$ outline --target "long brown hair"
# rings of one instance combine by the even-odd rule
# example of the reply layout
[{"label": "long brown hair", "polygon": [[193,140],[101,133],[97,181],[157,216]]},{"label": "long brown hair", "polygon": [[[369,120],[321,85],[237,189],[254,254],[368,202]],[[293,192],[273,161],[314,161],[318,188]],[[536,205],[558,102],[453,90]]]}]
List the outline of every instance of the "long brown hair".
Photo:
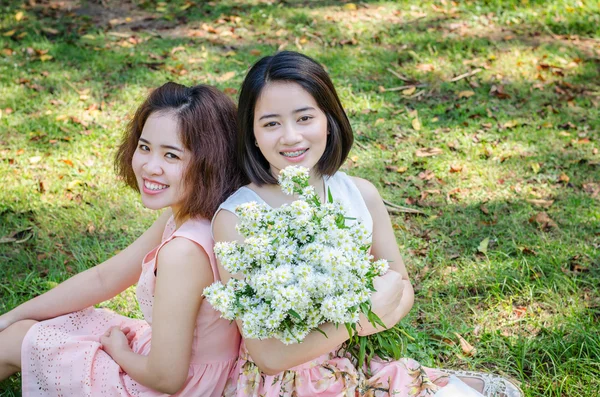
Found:
[{"label": "long brown hair", "polygon": [[137,147],[145,123],[150,115],[156,112],[168,112],[176,118],[181,141],[187,150],[191,152],[190,162],[184,174],[185,195],[180,210],[176,215],[179,220],[189,217],[202,217],[210,220],[220,204],[239,187],[246,183],[246,179],[234,158],[237,129],[235,103],[223,93],[211,86],[199,85],[188,87],[173,82],[169,82],[152,91],[137,111],[127,127],[115,159],[115,169],[128,186],[139,192],[139,187],[132,166],[132,159]]}]

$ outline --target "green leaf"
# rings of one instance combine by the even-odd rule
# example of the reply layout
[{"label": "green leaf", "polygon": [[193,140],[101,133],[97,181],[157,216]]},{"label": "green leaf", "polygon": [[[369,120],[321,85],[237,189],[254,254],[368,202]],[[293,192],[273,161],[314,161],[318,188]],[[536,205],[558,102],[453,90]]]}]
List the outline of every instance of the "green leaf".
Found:
[{"label": "green leaf", "polygon": [[327,334],[322,330],[318,327],[314,328],[314,330],[322,334],[323,335],[327,338],[328,338]]},{"label": "green leaf", "polygon": [[289,309],[288,312],[290,314],[298,319],[302,321],[303,319],[297,312],[292,309]]},{"label": "green leaf", "polygon": [[358,368],[362,368],[363,364],[364,364],[366,351],[367,343],[367,338],[363,337],[359,337],[359,345],[358,364]]},{"label": "green leaf", "polygon": [[327,199],[328,203],[333,203],[333,197],[331,191],[331,190],[328,186],[327,191]]},{"label": "green leaf", "polygon": [[487,253],[489,242],[489,237],[486,237],[485,239],[481,241],[478,247],[478,251],[484,254],[488,254]]}]

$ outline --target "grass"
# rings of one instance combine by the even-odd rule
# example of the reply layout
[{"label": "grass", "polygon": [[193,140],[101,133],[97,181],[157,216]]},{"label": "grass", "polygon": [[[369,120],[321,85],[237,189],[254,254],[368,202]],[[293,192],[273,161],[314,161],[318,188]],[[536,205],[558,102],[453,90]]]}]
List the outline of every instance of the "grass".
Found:
[{"label": "grass", "polygon": [[[386,2],[285,1],[159,2],[151,1],[57,2],[50,0],[32,6],[11,0],[0,7],[0,227],[0,285],[0,312],[6,311],[121,250],[147,227],[157,215],[142,208],[135,194],[117,183],[112,168],[112,157],[125,123],[148,90],[166,81],[213,84],[235,97],[247,67],[261,57],[282,48],[302,51],[322,62],[330,73],[355,129],[356,143],[344,171],[372,180],[386,200],[423,210],[423,215],[396,214],[392,217],[398,241],[417,292],[415,308],[402,324],[416,340],[406,346],[406,354],[430,366],[490,371],[519,379],[527,396],[595,396],[600,388],[600,177],[598,147],[600,87],[600,11],[596,2],[561,0],[416,1]],[[128,315],[140,316],[131,290],[103,305]],[[20,396],[20,378],[16,376],[0,384],[0,396]],[[478,350],[473,356],[463,352],[456,332]],[[389,88],[416,84],[420,86],[396,91]],[[471,71],[471,77],[450,80]]]}]

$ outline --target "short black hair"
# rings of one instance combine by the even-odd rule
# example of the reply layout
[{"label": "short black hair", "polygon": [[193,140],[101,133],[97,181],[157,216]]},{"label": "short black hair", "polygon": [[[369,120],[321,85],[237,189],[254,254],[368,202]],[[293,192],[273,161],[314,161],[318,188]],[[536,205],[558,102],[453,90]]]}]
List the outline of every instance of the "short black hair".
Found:
[{"label": "short black hair", "polygon": [[257,185],[277,183],[276,176],[272,175],[268,162],[256,146],[253,126],[256,103],[264,88],[271,82],[297,83],[313,97],[319,107],[326,114],[328,131],[326,149],[314,168],[319,175],[333,175],[345,161],[353,143],[353,133],[350,123],[328,74],[320,64],[306,55],[291,51],[283,51],[271,56],[264,57],[252,66],[245,78],[240,93],[238,108],[238,128],[237,151],[239,163],[250,180]]}]

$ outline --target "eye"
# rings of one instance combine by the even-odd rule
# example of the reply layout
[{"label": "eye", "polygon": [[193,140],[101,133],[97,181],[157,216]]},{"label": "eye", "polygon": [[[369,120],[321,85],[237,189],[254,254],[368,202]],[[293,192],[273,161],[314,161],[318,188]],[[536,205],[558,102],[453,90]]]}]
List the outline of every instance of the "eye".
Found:
[{"label": "eye", "polygon": [[141,144],[137,147],[142,151],[150,151],[150,149],[147,145],[143,144]]},{"label": "eye", "polygon": [[273,127],[277,125],[277,122],[273,121],[271,122],[269,122],[263,125],[263,127]]},{"label": "eye", "polygon": [[168,152],[164,155],[169,159],[181,159],[178,156],[170,152]]},{"label": "eye", "polygon": [[298,119],[299,122],[304,122],[309,120],[313,118],[314,117],[310,116],[306,115],[308,116],[303,116]]}]

